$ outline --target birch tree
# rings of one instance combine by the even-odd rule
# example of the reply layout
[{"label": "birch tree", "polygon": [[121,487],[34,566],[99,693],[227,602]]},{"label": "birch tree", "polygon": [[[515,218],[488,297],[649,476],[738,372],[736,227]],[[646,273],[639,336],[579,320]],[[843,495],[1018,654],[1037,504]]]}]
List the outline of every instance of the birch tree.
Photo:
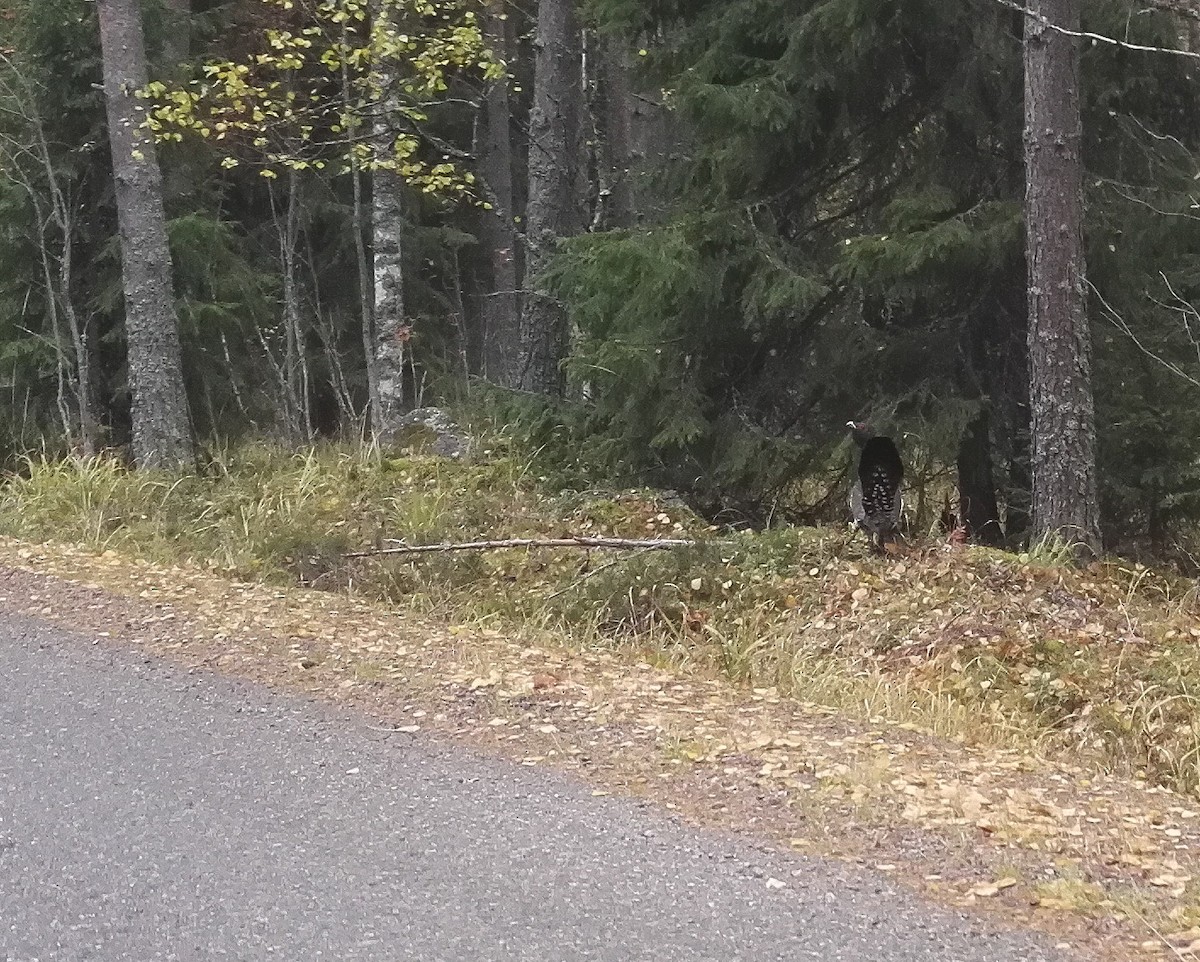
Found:
[{"label": "birch tree", "polygon": [[[376,106],[373,128],[377,154],[384,162],[376,164],[372,180],[373,324],[372,365],[377,394],[370,414],[375,439],[386,444],[392,440],[405,409],[405,364],[410,347],[412,329],[406,320],[404,289],[404,183],[388,161],[403,154],[403,144],[397,141],[396,132],[401,115],[397,88],[401,82],[402,66],[386,47],[378,51],[372,73]],[[374,6],[374,34],[383,37],[391,36],[398,28],[392,19],[393,12],[388,5],[378,0]]]},{"label": "birch tree", "polygon": [[371,175],[370,225],[372,252],[359,249],[364,364],[368,374],[371,427],[377,439],[389,439],[406,404],[405,371],[412,372],[411,329],[405,314],[403,263],[403,197],[405,189],[449,199],[476,199],[474,175],[426,131],[430,112],[446,99],[450,82],[460,73],[477,72],[485,81],[497,78],[504,69],[486,48],[472,0],[318,0],[296,17],[291,0],[258,0],[263,7],[284,13],[265,29],[255,51],[243,59],[211,61],[203,66],[204,78],[174,89],[161,84],[150,88],[156,104],[151,121],[158,136],[177,140],[193,134],[227,149],[223,165],[255,164],[266,178],[278,178],[280,170],[337,170],[351,177],[357,221],[368,218],[363,175]]}]

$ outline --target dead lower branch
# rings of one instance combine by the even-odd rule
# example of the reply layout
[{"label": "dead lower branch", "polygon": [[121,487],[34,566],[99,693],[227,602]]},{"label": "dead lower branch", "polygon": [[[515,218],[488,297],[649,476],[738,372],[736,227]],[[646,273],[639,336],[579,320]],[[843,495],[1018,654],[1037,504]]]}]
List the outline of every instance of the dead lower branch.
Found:
[{"label": "dead lower branch", "polygon": [[423,553],[512,548],[590,548],[620,550],[665,550],[678,547],[694,547],[698,542],[687,539],[633,539],[609,537],[588,537],[580,536],[560,538],[517,538],[455,543],[451,542],[422,545],[410,545],[400,542],[396,546],[348,553],[343,556],[349,558]]}]

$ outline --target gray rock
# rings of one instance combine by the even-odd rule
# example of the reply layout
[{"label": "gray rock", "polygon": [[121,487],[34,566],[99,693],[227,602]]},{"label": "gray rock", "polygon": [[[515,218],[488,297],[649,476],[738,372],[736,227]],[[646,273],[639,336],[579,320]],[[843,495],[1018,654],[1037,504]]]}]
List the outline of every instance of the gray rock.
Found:
[{"label": "gray rock", "polygon": [[412,411],[402,417],[393,436],[393,443],[398,446],[414,447],[433,455],[457,460],[466,458],[470,452],[471,442],[467,435],[443,409],[435,407],[424,407]]}]

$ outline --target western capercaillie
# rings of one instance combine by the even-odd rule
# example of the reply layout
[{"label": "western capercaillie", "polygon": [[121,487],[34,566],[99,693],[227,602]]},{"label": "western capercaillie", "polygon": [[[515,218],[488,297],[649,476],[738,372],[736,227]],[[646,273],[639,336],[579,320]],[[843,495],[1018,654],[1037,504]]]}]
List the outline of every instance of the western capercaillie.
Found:
[{"label": "western capercaillie", "polygon": [[857,478],[851,490],[850,505],[854,521],[870,538],[872,546],[882,551],[886,542],[897,530],[902,507],[901,485],[904,473],[903,464],[895,444],[890,437],[876,436],[872,427],[868,423],[851,421],[847,424],[860,451]]}]

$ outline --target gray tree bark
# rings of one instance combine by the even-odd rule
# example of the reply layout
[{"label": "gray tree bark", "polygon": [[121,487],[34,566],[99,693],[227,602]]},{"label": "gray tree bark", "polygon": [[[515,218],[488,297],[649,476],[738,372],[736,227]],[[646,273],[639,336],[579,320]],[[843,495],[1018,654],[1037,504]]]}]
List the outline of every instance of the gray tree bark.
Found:
[{"label": "gray tree bark", "polygon": [[956,462],[958,482],[960,521],[965,526],[970,538],[977,543],[994,546],[1002,543],[1003,537],[999,519],[999,511],[993,474],[990,435],[990,413],[986,405],[966,427],[960,441]]},{"label": "gray tree bark", "polygon": [[[374,284],[373,267],[367,251],[366,236],[372,229],[370,214],[365,200],[363,164],[357,154],[351,151],[349,161],[352,190],[352,204],[355,254],[359,285],[360,328],[368,390],[368,397],[364,420],[367,426],[378,417],[379,405],[378,381],[375,361]],[[349,65],[343,61],[340,71],[342,102],[347,114],[352,110],[353,98]],[[342,24],[342,41],[348,45],[348,25]],[[340,362],[335,369],[340,374]],[[347,405],[343,404],[343,411],[348,410]]]},{"label": "gray tree bark", "polygon": [[631,227],[635,220],[635,206],[633,186],[633,94],[628,43],[623,37],[601,35],[596,37],[595,81],[593,85],[593,113],[596,126],[598,201],[594,222],[596,230]]},{"label": "gray tree bark", "polygon": [[[539,5],[533,103],[530,119],[529,194],[526,216],[526,277],[535,280],[552,258],[558,240],[582,232],[584,215],[580,185],[584,173],[581,158],[582,107],[581,38],[574,0],[543,0]],[[559,368],[566,348],[566,317],[562,307],[545,293],[527,289],[521,320],[521,389],[544,395],[561,395],[564,382]]]},{"label": "gray tree bark", "polygon": [[1079,60],[1078,41],[1049,26],[1079,30],[1079,0],[1035,0],[1024,27],[1026,211],[1028,289],[1033,539],[1052,535],[1074,544],[1079,561],[1096,556],[1101,548],[1095,455],[1094,411],[1091,378],[1091,341],[1086,317]]},{"label": "gray tree bark", "polygon": [[190,56],[191,48],[191,0],[163,0],[166,17],[162,52],[166,69],[174,72],[178,66]]},{"label": "gray tree bark", "polygon": [[285,207],[281,217],[272,201],[279,241],[283,291],[285,347],[282,390],[284,430],[292,444],[311,441],[314,436],[312,420],[309,368],[302,317],[298,254],[301,208],[302,204],[300,174],[290,169],[287,174],[288,189]]},{"label": "gray tree bark", "polygon": [[352,202],[356,263],[358,269],[360,329],[364,353],[364,363],[367,379],[368,395],[364,422],[367,426],[378,416],[379,404],[378,380],[374,356],[375,348],[374,299],[374,275],[365,240],[366,233],[372,230],[371,214],[364,200],[364,174],[359,159],[352,155],[350,160],[352,191]]},{"label": "gray tree bark", "polygon": [[183,378],[179,335],[163,202],[162,179],[153,139],[142,126],[144,109],[133,94],[148,82],[144,38],[138,0],[97,0],[105,96],[117,202],[125,302],[129,385],[132,404],[132,456],[140,467],[174,469],[194,461],[193,439]]},{"label": "gray tree bark", "polygon": [[[490,381],[508,387],[519,387],[521,370],[520,315],[521,310],[519,240],[515,227],[516,206],[513,181],[512,114],[509,81],[505,78],[494,83],[484,103],[481,145],[481,171],[492,210],[480,210],[481,224],[480,239],[484,249],[487,267],[483,302],[484,336],[484,374]],[[486,22],[487,36],[492,47],[506,64],[512,63],[515,45],[512,38],[511,18],[504,16],[505,0],[489,0]]]},{"label": "gray tree bark", "polygon": [[[628,178],[633,197],[632,202],[636,222],[640,224],[662,224],[671,214],[669,193],[658,188],[654,178],[655,173],[676,164],[679,158],[688,155],[691,149],[692,137],[686,122],[663,102],[661,88],[637,76],[636,60],[628,57],[632,87],[629,103],[630,115],[630,140]],[[651,38],[643,37],[637,42],[643,46],[652,42]]]}]

